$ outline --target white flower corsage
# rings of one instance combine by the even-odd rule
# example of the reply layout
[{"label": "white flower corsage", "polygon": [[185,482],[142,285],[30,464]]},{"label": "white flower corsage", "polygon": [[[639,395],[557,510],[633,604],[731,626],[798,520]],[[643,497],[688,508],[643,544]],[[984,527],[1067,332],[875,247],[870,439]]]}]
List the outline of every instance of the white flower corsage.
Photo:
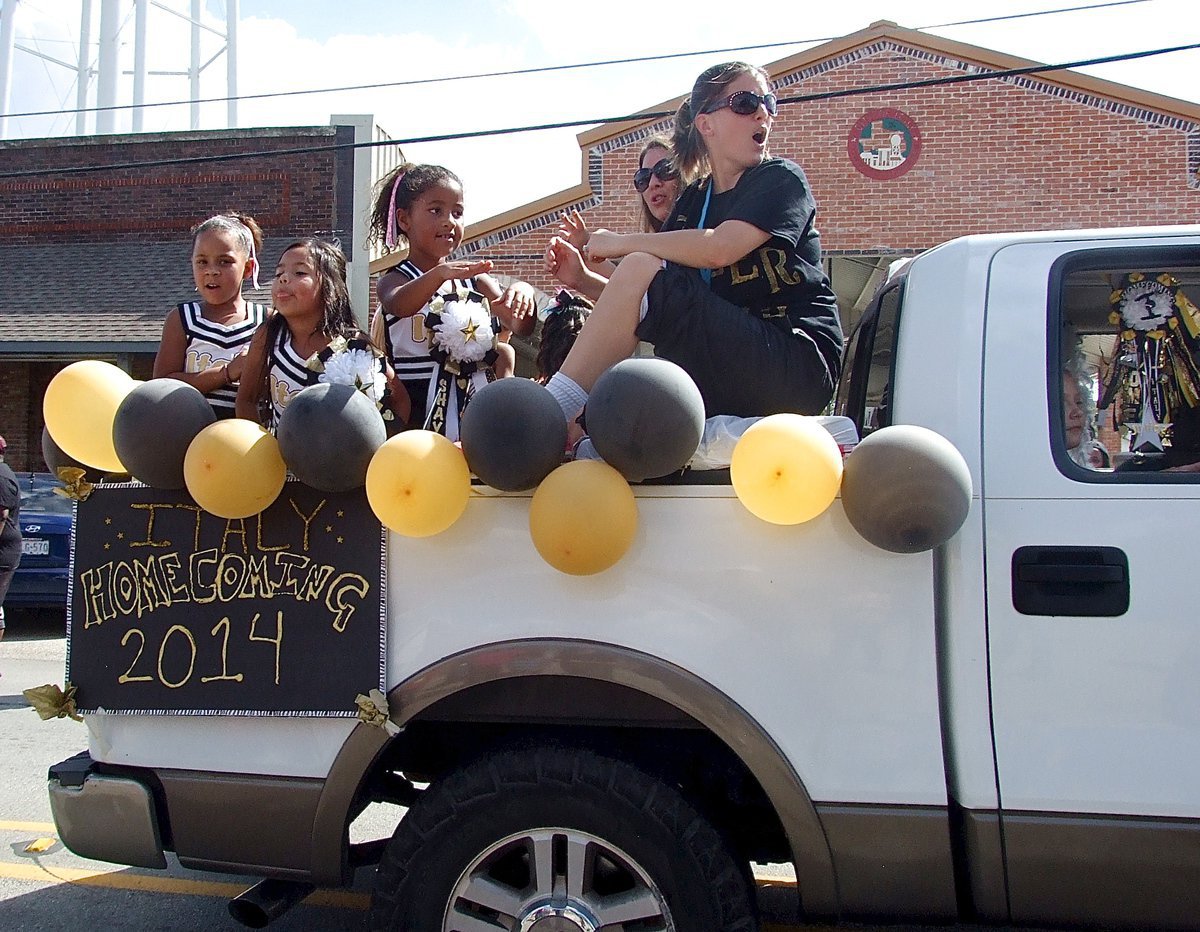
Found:
[{"label": "white flower corsage", "polygon": [[494,347],[495,334],[491,326],[490,306],[487,299],[477,293],[464,291],[452,296],[436,296],[430,304],[430,312],[426,317],[426,324],[430,331],[433,345],[444,352],[448,359],[460,364],[481,362]]},{"label": "white flower corsage", "polygon": [[332,339],[328,347],[317,354],[308,362],[308,367],[318,372],[318,383],[349,385],[366,395],[383,413],[384,419],[390,419],[391,411],[383,407],[387,390],[387,382],[379,351],[368,342],[360,339],[348,340],[341,335]]}]

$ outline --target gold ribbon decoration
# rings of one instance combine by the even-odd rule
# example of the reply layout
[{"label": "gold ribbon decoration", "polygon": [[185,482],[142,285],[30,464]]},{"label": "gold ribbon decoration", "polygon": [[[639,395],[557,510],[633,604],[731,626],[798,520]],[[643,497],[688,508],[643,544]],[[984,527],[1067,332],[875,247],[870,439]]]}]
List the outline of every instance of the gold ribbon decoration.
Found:
[{"label": "gold ribbon decoration", "polygon": [[401,729],[390,719],[387,699],[379,689],[371,689],[367,695],[361,694],[357,695],[355,701],[358,708],[358,718],[366,724],[384,729],[390,735],[397,735]]},{"label": "gold ribbon decoration", "polygon": [[67,682],[65,691],[55,684],[49,684],[23,690],[23,696],[43,721],[58,718],[70,718],[76,721],[83,721],[82,717],[77,712],[75,700],[76,687]]},{"label": "gold ribbon decoration", "polygon": [[85,480],[85,470],[79,467],[61,466],[56,469],[57,478],[63,483],[63,487],[54,489],[55,493],[77,501],[85,501],[90,495],[93,489],[93,485]]}]

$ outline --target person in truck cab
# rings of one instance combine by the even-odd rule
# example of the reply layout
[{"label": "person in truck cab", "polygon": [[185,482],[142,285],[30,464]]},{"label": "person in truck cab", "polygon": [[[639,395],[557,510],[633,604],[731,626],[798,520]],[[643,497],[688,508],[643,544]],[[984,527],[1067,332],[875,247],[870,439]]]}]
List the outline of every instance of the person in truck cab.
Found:
[{"label": "person in truck cab", "polygon": [[1078,465],[1091,469],[1101,469],[1109,466],[1109,459],[1103,445],[1093,438],[1089,423],[1088,396],[1083,380],[1068,367],[1062,371],[1063,389],[1063,406],[1064,438],[1068,456]]}]

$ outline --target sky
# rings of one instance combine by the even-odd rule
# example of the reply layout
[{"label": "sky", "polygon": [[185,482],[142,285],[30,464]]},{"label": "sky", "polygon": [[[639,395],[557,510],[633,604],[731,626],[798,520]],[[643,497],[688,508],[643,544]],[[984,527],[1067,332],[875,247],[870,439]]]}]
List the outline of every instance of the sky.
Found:
[{"label": "sky", "polygon": [[[1045,63],[1058,63],[1200,42],[1200,19],[1191,0],[1158,0],[973,25],[941,25],[965,20],[1088,5],[1095,0],[998,0],[982,6],[954,0],[851,0],[841,3],[801,3],[790,0],[749,4],[693,0],[672,8],[637,0],[607,0],[601,5],[562,0],[406,0],[390,4],[364,0],[240,0],[238,91],[243,95],[416,80],[643,56],[707,52],[680,58],[525,75],[245,100],[238,104],[239,126],[307,126],[328,124],[332,114],[369,114],[394,139],[613,117],[654,106],[688,92],[697,73],[717,62],[738,58],[765,65],[885,18],[938,36]],[[463,179],[466,219],[470,224],[572,186],[582,180],[578,128],[402,146],[408,159],[448,166]],[[8,114],[53,110],[53,115],[8,118],[6,138],[75,135],[75,97],[75,71],[18,48],[13,55]],[[0,0],[16,6],[15,44],[69,63],[78,59],[80,0]],[[1094,76],[1193,102],[1200,102],[1200,49],[1083,69]],[[163,0],[149,9],[149,70],[181,72],[189,63],[187,24],[160,6],[187,12],[191,0]],[[202,75],[201,97],[226,96],[223,38],[204,32],[200,61],[213,60]],[[187,77],[159,74],[148,79],[147,101],[185,101],[189,91]],[[190,128],[188,106],[147,110],[142,128],[152,132]],[[131,69],[134,38],[132,0],[123,0],[122,57]],[[226,104],[202,105],[200,129],[225,128]],[[224,33],[226,0],[202,0],[205,21]],[[121,103],[132,102],[132,78],[124,78],[117,94]],[[101,2],[93,0],[93,61]],[[789,45],[725,52],[711,51],[782,42]],[[130,115],[120,113],[116,131],[130,131]],[[796,11],[783,17],[766,15],[770,9]]]}]

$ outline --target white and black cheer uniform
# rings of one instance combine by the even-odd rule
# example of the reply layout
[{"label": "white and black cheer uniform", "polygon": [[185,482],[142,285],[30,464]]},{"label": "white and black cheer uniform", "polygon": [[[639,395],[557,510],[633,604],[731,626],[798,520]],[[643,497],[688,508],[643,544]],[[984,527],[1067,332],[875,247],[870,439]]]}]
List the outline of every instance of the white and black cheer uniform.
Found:
[{"label": "white and black cheer uniform", "polygon": [[[200,373],[214,366],[226,365],[248,346],[256,330],[264,321],[268,312],[267,305],[245,302],[246,319],[226,326],[203,318],[201,302],[193,301],[177,305],[185,341],[184,371],[190,374]],[[236,384],[218,388],[206,394],[209,403],[220,417],[233,417],[237,391]]]},{"label": "white and black cheer uniform", "polygon": [[[431,342],[424,322],[429,304],[410,317],[394,317],[380,307],[378,313],[383,315],[385,349],[398,380],[403,384],[411,399],[410,423],[417,427],[426,425],[431,407],[434,403],[440,366],[431,354]],[[468,391],[466,385],[451,385],[457,396],[446,405],[445,424],[429,425],[429,429],[438,430],[452,440],[459,440],[459,416],[466,403]],[[455,294],[461,287],[479,293],[475,278],[451,280],[440,286],[433,296]],[[494,371],[482,365],[475,372],[459,381],[469,382],[469,390],[473,392],[494,378]],[[409,260],[404,260],[395,268],[413,280],[419,278],[424,272]],[[496,320],[492,327],[498,332]]]},{"label": "white and black cheer uniform", "polygon": [[278,425],[284,410],[293,398],[306,387],[318,383],[318,373],[307,367],[307,358],[301,357],[294,348],[289,328],[285,325],[280,327],[277,336],[272,345],[268,346],[268,375],[269,399],[271,406],[271,423],[267,425],[273,432]]}]

